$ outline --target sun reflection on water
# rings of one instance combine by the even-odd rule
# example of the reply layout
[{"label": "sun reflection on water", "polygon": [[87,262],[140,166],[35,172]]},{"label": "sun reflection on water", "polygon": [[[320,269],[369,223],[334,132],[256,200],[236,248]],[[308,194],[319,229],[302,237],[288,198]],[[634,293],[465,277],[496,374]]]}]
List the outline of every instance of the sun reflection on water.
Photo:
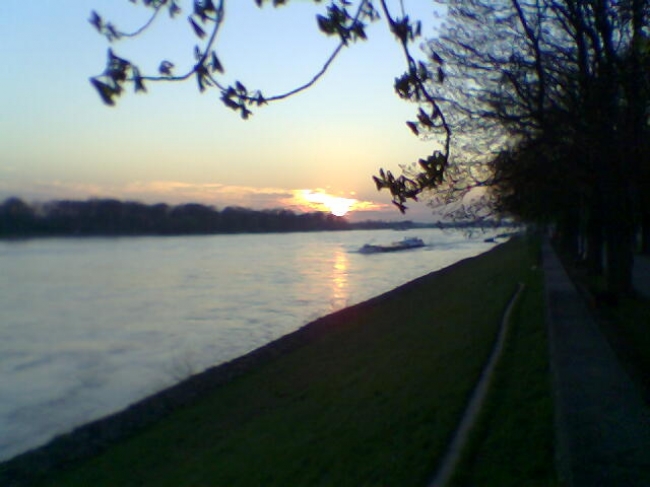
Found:
[{"label": "sun reflection on water", "polygon": [[330,300],[332,310],[338,310],[347,306],[349,299],[348,281],[349,273],[349,260],[346,252],[340,248],[336,248],[332,261],[331,280],[330,278],[332,294]]}]

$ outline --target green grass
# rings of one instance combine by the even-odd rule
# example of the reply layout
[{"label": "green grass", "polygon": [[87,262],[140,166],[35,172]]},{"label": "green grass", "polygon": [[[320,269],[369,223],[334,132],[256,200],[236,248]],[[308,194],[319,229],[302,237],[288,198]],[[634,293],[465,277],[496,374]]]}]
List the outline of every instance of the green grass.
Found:
[{"label": "green grass", "polygon": [[560,253],[566,269],[577,286],[588,294],[588,301],[601,328],[621,363],[634,381],[644,392],[646,400],[650,400],[650,332],[650,299],[641,295],[620,297],[615,304],[601,298],[606,292],[607,288],[605,276],[592,276],[584,269],[571,264],[568,257]]},{"label": "green grass", "polygon": [[492,385],[475,431],[471,435],[470,442],[453,480],[453,485],[508,486],[548,486],[557,485],[554,467],[554,457],[553,408],[548,357],[548,345],[544,314],[543,275],[541,269],[537,269],[528,276],[524,293],[520,298],[513,312],[510,331],[506,339],[503,354],[496,369]]},{"label": "green grass", "polygon": [[[532,258],[527,244],[515,240],[484,255],[461,263],[393,292],[390,297],[342,311],[326,319],[327,331],[302,346],[265,363],[212,392],[189,407],[176,412],[158,424],[114,446],[103,454],[51,476],[40,485],[73,486],[381,486],[424,486],[434,472],[494,342],[502,314],[519,281],[530,280]],[[518,311],[519,330],[512,339],[511,364],[525,362],[527,353],[544,341],[537,324],[539,290],[531,289]],[[535,382],[546,372],[542,365],[511,379],[508,375],[498,391],[507,405],[515,429],[519,418],[527,419],[528,426],[547,419],[543,387],[533,394],[543,410],[540,414],[526,403],[527,411],[516,411],[526,397],[511,397],[510,388],[520,389],[520,380]],[[537,456],[537,450],[528,450],[519,456]],[[539,425],[541,438],[549,424]],[[499,398],[492,408],[502,408]]]},{"label": "green grass", "polygon": [[606,321],[602,323],[605,333],[620,359],[633,378],[645,392],[648,398],[650,395],[650,299],[638,296],[621,298],[617,306],[606,306],[600,309]]}]

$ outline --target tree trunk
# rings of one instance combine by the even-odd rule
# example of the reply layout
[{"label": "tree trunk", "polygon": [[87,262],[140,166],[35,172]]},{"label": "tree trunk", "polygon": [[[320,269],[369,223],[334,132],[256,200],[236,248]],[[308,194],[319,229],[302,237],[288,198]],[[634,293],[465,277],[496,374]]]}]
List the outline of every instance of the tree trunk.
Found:
[{"label": "tree trunk", "polygon": [[610,226],[607,230],[607,271],[606,276],[608,293],[616,299],[624,295],[632,293],[633,289],[632,280],[632,272],[634,259],[633,246],[634,231],[632,227],[624,222],[620,222]]},{"label": "tree trunk", "polygon": [[589,217],[589,221],[587,223],[587,252],[586,261],[588,272],[594,276],[600,276],[604,274],[603,259],[604,243],[602,222],[600,217],[594,214]]},{"label": "tree trunk", "polygon": [[650,255],[650,211],[647,210],[642,213],[641,226],[641,251],[643,254]]},{"label": "tree trunk", "polygon": [[579,260],[580,254],[579,256],[580,247],[579,243],[580,239],[579,226],[579,220],[575,212],[570,212],[564,219],[559,226],[560,234],[560,244],[566,254],[567,253],[574,261]]}]

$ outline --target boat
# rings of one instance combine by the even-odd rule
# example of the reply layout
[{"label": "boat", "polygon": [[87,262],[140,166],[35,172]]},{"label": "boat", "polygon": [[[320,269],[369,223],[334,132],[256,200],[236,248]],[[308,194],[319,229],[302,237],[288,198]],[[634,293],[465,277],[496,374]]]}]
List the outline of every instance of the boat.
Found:
[{"label": "boat", "polygon": [[386,245],[368,244],[363,245],[358,251],[365,254],[374,253],[390,252],[413,249],[423,247],[425,246],[423,240],[417,237],[405,237],[403,240]]}]

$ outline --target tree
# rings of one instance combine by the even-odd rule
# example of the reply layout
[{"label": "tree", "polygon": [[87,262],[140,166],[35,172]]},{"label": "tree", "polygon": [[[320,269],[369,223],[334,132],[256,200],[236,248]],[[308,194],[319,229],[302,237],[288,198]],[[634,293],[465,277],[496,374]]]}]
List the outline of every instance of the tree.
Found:
[{"label": "tree", "polygon": [[[418,161],[419,170],[395,177],[390,171],[381,170],[378,176],[373,177],[378,189],[389,189],[393,202],[401,212],[405,212],[407,199],[416,200],[424,190],[435,187],[441,183],[448,164],[451,132],[429,83],[433,80],[443,82],[442,58],[438,58],[434,66],[418,60],[411,54],[411,45],[421,36],[421,23],[413,20],[404,12],[398,18],[392,14],[385,0],[332,0],[321,15],[317,16],[317,27],[326,35],[338,38],[339,44],[310,81],[284,93],[273,95],[264,94],[258,90],[250,89],[241,80],[227,86],[222,81],[225,68],[220,61],[217,36],[226,18],[225,0],[191,0],[191,12],[187,17],[188,27],[197,39],[193,54],[194,62],[186,73],[176,74],[174,63],[164,59],[159,63],[158,74],[144,73],[137,64],[117,55],[112,48],[108,49],[106,66],[103,72],[89,79],[104,103],[112,106],[125,92],[126,86],[131,86],[135,92],[146,92],[148,84],[156,82],[179,82],[195,79],[199,91],[216,91],[224,105],[238,113],[244,119],[248,119],[255,109],[272,102],[286,99],[312,87],[323,75],[343,49],[358,41],[366,40],[366,25],[383,17],[388,27],[402,48],[407,66],[406,72],[395,80],[395,89],[400,98],[418,103],[417,120],[406,123],[416,135],[433,134],[442,135],[441,149]],[[150,17],[141,27],[132,32],[125,32],[95,11],[91,12],[90,23],[111,43],[144,35],[157,18],[166,11],[173,18],[180,17],[182,0],[129,0],[150,10]],[[288,0],[254,0],[260,9],[271,2],[274,8],[287,4]]]},{"label": "tree", "polygon": [[19,198],[12,197],[4,201],[0,206],[0,235],[15,236],[28,235],[34,231],[35,214],[32,208]]},{"label": "tree", "polygon": [[[489,183],[499,207],[527,218],[561,223],[576,253],[585,248],[595,271],[602,260],[601,253],[606,248],[607,276],[610,292],[617,294],[631,290],[631,276],[633,239],[640,201],[638,197],[644,158],[642,140],[647,137],[648,73],[644,68],[643,46],[648,36],[648,7],[642,0],[621,2],[558,0],[449,1],[449,21],[446,34],[429,45],[447,59],[446,102],[455,108],[460,119],[449,121],[455,131],[462,124],[497,156],[489,156],[488,165],[493,172]],[[579,245],[579,236],[590,245]]]}]

